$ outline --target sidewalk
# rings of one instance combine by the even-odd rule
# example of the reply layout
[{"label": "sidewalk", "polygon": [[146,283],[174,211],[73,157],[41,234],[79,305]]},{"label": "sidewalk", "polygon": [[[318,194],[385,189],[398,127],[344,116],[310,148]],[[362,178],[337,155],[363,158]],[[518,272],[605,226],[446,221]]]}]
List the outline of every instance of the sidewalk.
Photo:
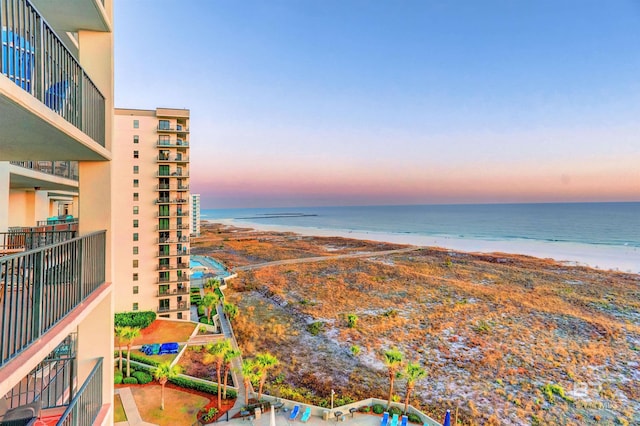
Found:
[{"label": "sidewalk", "polygon": [[141,417],[130,388],[121,388],[115,390],[115,394],[120,396],[121,401],[127,418],[127,421],[115,423],[115,426],[157,426],[156,424],[144,422]]}]

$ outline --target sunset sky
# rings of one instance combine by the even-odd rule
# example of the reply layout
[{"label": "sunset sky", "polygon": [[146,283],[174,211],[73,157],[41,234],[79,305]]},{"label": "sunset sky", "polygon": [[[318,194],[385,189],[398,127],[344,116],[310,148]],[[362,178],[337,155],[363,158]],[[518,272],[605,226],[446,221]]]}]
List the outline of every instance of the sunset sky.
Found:
[{"label": "sunset sky", "polygon": [[276,1],[218,0],[214,1],[122,0],[115,2],[115,51],[116,107],[133,108],[177,107],[191,109],[191,192],[201,193],[203,208],[555,201],[640,201],[640,3],[636,1],[425,1],[286,0]]}]

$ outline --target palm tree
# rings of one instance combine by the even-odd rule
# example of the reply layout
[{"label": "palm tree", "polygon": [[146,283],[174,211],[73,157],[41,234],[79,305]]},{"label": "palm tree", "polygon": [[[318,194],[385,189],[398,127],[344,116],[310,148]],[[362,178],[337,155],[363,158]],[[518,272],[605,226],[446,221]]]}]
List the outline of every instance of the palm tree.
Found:
[{"label": "palm tree", "polygon": [[262,393],[264,384],[266,381],[269,370],[273,368],[278,365],[279,361],[275,356],[267,352],[263,353],[260,353],[256,355],[255,363],[260,380],[259,383],[258,397],[258,401],[260,400]]},{"label": "palm tree", "polygon": [[229,302],[225,302],[224,305],[224,312],[229,320],[229,321],[233,321],[237,316],[239,312],[238,307],[234,304]]},{"label": "palm tree", "polygon": [[421,367],[417,362],[413,363],[409,362],[406,366],[404,370],[404,376],[407,381],[404,413],[407,413],[410,395],[414,388],[415,382],[420,379],[424,378],[427,374],[426,370]]},{"label": "palm tree", "polygon": [[141,332],[141,328],[135,327],[124,327],[125,329],[123,332],[123,337],[126,342],[127,350],[127,377],[130,377],[130,353],[133,342],[136,338],[140,336]]},{"label": "palm tree", "polygon": [[164,410],[164,391],[165,385],[169,380],[178,376],[181,372],[181,368],[177,365],[171,366],[171,363],[167,361],[161,364],[155,369],[154,374],[154,378],[158,381],[161,386],[161,409]]},{"label": "palm tree", "polygon": [[258,376],[256,370],[256,365],[254,360],[248,359],[244,359],[242,365],[242,370],[241,372],[243,379],[245,390],[245,405],[248,405],[249,401],[249,388],[251,387],[251,383],[258,379]]},{"label": "palm tree", "polygon": [[221,409],[221,387],[222,383],[221,378],[221,373],[226,353],[232,349],[229,339],[226,339],[207,346],[207,352],[204,357],[203,361],[207,364],[211,363],[215,363],[216,367],[217,383],[218,409]]},{"label": "palm tree", "polygon": [[116,341],[117,341],[119,352],[119,369],[121,373],[122,371],[122,365],[123,355],[122,344],[124,339],[124,335],[126,328],[127,327],[121,326],[115,326],[114,332]]},{"label": "palm tree", "polygon": [[403,355],[397,348],[393,348],[384,352],[384,362],[388,369],[389,374],[390,384],[388,400],[388,404],[387,408],[389,408],[391,403],[393,393],[395,376],[403,361]]},{"label": "palm tree", "polygon": [[211,324],[211,319],[213,310],[218,304],[220,299],[218,295],[214,292],[207,292],[201,301],[201,305],[207,309],[207,313],[208,323]]},{"label": "palm tree", "polygon": [[224,377],[223,398],[226,399],[227,397],[227,386],[228,376],[232,368],[232,360],[242,355],[240,350],[232,348],[226,352],[224,356]]}]

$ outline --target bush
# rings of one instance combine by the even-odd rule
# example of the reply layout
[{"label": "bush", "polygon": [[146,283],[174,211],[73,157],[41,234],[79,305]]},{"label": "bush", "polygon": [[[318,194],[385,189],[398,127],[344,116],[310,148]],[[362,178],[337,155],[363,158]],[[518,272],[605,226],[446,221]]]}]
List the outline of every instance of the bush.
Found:
[{"label": "bush", "polygon": [[384,406],[381,404],[374,404],[372,407],[372,411],[376,414],[382,414],[385,410]]},{"label": "bush", "polygon": [[369,406],[363,406],[358,408],[358,411],[362,413],[369,413],[371,411],[371,407]]},{"label": "bush", "polygon": [[[214,395],[217,395],[217,386],[213,384],[204,383],[190,379],[182,377],[176,377],[169,380],[169,382],[181,387],[188,389],[192,389],[207,393]],[[236,398],[237,394],[235,390],[228,388],[227,393],[228,398]]]},{"label": "bush", "polygon": [[409,413],[408,416],[408,421],[412,423],[422,424],[423,423],[421,417],[415,413]]},{"label": "bush", "polygon": [[347,324],[349,328],[355,328],[357,325],[358,318],[356,314],[348,314],[347,317]]},{"label": "bush", "polygon": [[218,409],[214,407],[210,407],[207,412],[202,416],[202,420],[203,420],[208,423],[212,421],[215,417],[218,412]]},{"label": "bush", "polygon": [[396,406],[392,406],[388,411],[390,415],[392,415],[396,414],[399,416],[403,414],[403,413],[402,409]]},{"label": "bush", "polygon": [[320,321],[317,321],[312,323],[307,326],[307,330],[314,336],[319,334],[324,328],[324,323]]},{"label": "bush", "polygon": [[198,305],[197,310],[198,315],[201,316],[205,315],[205,309],[203,305]]},{"label": "bush", "polygon": [[213,319],[210,323],[206,316],[201,316],[199,320],[200,323],[213,325]]},{"label": "bush", "polygon": [[[145,364],[153,366],[157,366],[160,364],[159,362],[149,358],[147,356],[131,352],[130,354],[130,358],[132,361],[136,361]],[[123,360],[123,363],[127,361]]]},{"label": "bush", "polygon": [[123,376],[121,372],[117,371],[114,374],[114,384],[122,384],[123,380]]},{"label": "bush", "polygon": [[134,377],[126,377],[128,378],[124,378],[122,382],[124,384],[138,384],[138,380]]},{"label": "bush", "polygon": [[131,376],[136,378],[139,384],[146,384],[151,382],[153,377],[149,374],[143,371],[138,371],[134,373]]},{"label": "bush", "polygon": [[143,329],[149,326],[156,318],[156,313],[152,311],[135,311],[137,312],[132,312],[116,313],[114,322],[116,326],[123,326],[138,327]]}]

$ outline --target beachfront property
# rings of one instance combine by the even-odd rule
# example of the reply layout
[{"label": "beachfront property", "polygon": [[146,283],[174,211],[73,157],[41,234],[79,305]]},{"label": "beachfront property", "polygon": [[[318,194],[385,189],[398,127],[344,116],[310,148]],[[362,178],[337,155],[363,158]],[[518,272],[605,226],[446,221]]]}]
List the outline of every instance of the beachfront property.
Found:
[{"label": "beachfront property", "polygon": [[191,236],[195,237],[199,237],[201,232],[200,223],[200,194],[191,194],[191,205],[192,219]]},{"label": "beachfront property", "polygon": [[190,206],[189,177],[189,110],[164,108],[149,110],[115,108],[115,117],[113,157],[120,171],[113,178],[113,196],[117,206],[113,213],[114,221],[114,237],[117,242],[115,269],[114,273],[117,293],[115,312],[138,311],[155,311],[159,317],[178,319],[189,319],[190,300],[189,295]]},{"label": "beachfront property", "polygon": [[49,1],[45,0],[2,0],[0,6],[0,270],[0,421],[9,424],[32,424],[37,417],[49,424],[112,424],[113,370],[113,309],[111,208],[113,75],[112,0]]}]

